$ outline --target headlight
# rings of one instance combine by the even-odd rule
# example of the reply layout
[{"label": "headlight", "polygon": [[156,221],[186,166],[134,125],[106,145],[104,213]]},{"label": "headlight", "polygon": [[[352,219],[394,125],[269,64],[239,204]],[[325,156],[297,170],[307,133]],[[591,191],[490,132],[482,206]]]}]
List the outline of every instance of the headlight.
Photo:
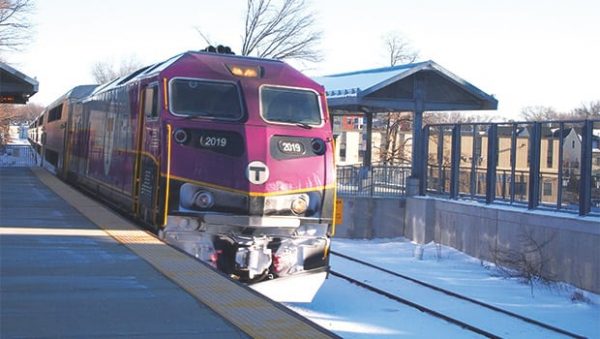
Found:
[{"label": "headlight", "polygon": [[205,191],[199,191],[195,194],[194,199],[194,203],[197,207],[205,209],[208,208],[212,207],[214,204],[214,199],[213,195],[209,192]]},{"label": "headlight", "polygon": [[176,129],[173,134],[174,140],[179,144],[186,144],[189,139],[188,133],[183,129]]},{"label": "headlight", "polygon": [[265,198],[264,209],[265,214],[269,214],[285,212],[289,213],[290,211],[296,214],[300,214],[304,213],[308,209],[309,203],[309,196],[306,194],[293,194],[295,195],[274,196],[270,196]]},{"label": "headlight", "polygon": [[304,213],[307,209],[308,207],[308,203],[307,198],[309,197],[300,196],[292,201],[291,206],[291,210],[296,214],[300,214]]},{"label": "headlight", "polygon": [[311,141],[311,146],[314,153],[318,155],[322,155],[324,154],[326,150],[326,146],[324,141],[318,138],[316,138]]}]

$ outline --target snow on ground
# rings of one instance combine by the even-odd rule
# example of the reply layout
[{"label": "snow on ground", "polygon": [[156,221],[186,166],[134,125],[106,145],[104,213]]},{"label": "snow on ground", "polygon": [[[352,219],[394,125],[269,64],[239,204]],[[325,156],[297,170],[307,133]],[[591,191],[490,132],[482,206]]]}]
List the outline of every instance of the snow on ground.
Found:
[{"label": "snow on ground", "polygon": [[[371,338],[382,337],[391,338],[400,337],[415,338],[419,337],[428,338],[475,338],[479,336],[438,319],[433,319],[426,314],[398,303],[385,297],[377,295],[353,285],[339,278],[330,275],[311,304],[287,304],[287,306],[323,327],[328,329],[345,338]],[[432,326],[432,322],[437,325]]]},{"label": "snow on ground", "polygon": [[[516,279],[501,278],[493,265],[468,256],[451,248],[430,243],[424,246],[423,259],[418,261],[414,255],[417,246],[405,239],[361,240],[333,239],[333,250],[413,277],[435,285],[537,320],[564,329],[592,338],[600,338],[600,296],[565,284],[544,285],[534,283],[533,288]],[[288,306],[323,326],[346,338],[399,337],[473,337],[471,333],[441,321],[426,320],[427,316],[413,309],[408,309],[390,300],[360,289],[338,278],[329,277],[311,304],[289,303]],[[584,301],[571,301],[574,295],[583,296]],[[336,268],[335,255],[331,261],[332,269]],[[452,334],[453,326],[460,332]]]},{"label": "snow on ground", "polygon": [[31,149],[25,147],[29,144],[26,139],[25,142],[27,143],[20,143],[24,141],[21,138],[16,141],[11,141],[7,148],[0,148],[0,167],[19,167],[31,165],[34,161],[35,157]]}]

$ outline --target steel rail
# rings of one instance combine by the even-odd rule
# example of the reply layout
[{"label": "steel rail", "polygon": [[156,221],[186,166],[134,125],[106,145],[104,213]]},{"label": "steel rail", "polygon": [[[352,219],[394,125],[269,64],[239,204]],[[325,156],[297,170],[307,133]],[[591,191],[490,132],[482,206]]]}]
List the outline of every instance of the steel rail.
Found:
[{"label": "steel rail", "polygon": [[422,281],[384,268],[340,253],[336,251],[330,251],[331,254],[369,267],[386,273],[412,282],[445,294],[489,309],[521,320],[534,325],[574,338],[584,339],[587,337],[570,332],[566,330],[549,325],[528,317],[503,309],[457,293]]},{"label": "steel rail", "polygon": [[330,273],[332,275],[348,281],[361,287],[401,303],[417,309],[420,311],[449,322],[471,331],[489,338],[499,339],[501,337],[474,326],[453,318],[429,308],[400,297],[385,291],[364,283],[360,281],[335,271],[331,270]]}]

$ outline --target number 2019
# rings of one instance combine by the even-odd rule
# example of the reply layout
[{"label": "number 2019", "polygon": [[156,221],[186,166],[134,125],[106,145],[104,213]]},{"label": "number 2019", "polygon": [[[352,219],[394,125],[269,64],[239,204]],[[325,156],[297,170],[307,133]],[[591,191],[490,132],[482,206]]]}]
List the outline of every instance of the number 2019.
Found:
[{"label": "number 2019", "polygon": [[227,146],[227,138],[223,137],[202,136],[200,139],[200,144],[205,147],[216,147],[223,148]]},{"label": "number 2019", "polygon": [[300,143],[294,142],[281,142],[280,144],[280,148],[282,152],[287,153],[295,153],[300,154],[304,151],[303,147]]}]

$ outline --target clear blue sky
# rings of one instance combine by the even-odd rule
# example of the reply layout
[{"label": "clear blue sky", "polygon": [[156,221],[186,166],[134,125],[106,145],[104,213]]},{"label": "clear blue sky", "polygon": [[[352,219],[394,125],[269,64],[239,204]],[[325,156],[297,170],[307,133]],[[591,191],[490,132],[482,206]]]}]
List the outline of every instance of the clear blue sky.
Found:
[{"label": "clear blue sky", "polygon": [[[406,1],[386,0],[313,0],[311,5],[318,15],[318,25],[323,32],[324,61],[304,69],[310,76],[387,66],[387,60],[381,36],[390,31],[398,31],[410,39],[424,60],[431,59],[486,92],[495,95],[500,101],[498,115],[515,118],[523,106],[543,105],[568,110],[590,100],[600,100],[600,1],[594,0],[455,0],[451,1],[435,0]],[[214,40],[239,50],[246,0],[203,1],[195,0],[37,0],[33,21],[37,25],[33,44],[23,52],[10,54],[7,59],[21,71],[40,80],[40,91],[31,100],[46,105],[77,84],[92,83],[91,68],[95,62],[103,60],[118,62],[132,56],[145,63],[153,63],[184,51],[204,48],[205,44],[193,27],[199,27]]]}]

